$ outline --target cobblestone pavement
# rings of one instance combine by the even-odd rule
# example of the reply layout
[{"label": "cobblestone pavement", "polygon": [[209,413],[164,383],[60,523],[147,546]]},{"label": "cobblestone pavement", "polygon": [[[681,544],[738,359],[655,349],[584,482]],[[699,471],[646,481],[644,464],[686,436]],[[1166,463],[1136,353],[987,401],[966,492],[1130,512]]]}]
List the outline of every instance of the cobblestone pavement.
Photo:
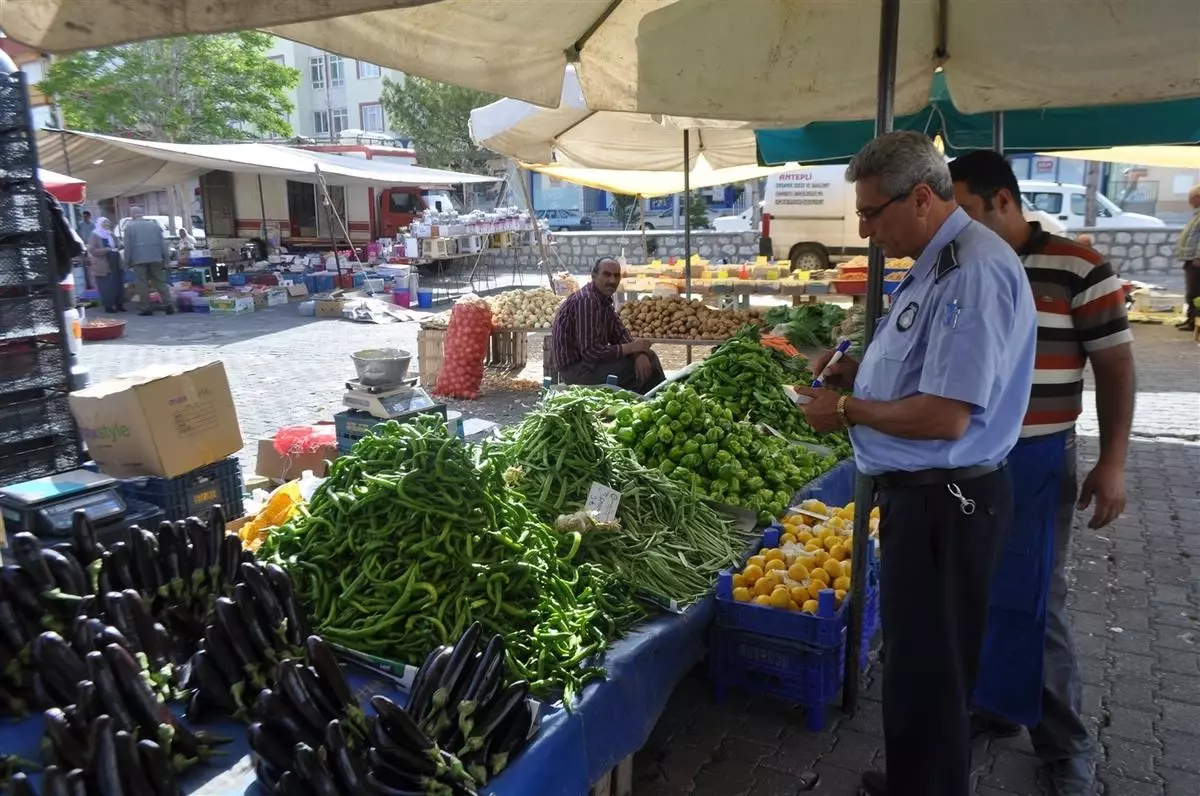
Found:
[{"label": "cobblestone pavement", "polygon": [[[1200,500],[1200,349],[1184,334],[1165,327],[1140,326],[1136,328],[1139,387],[1134,442],[1127,471],[1130,504],[1124,518],[1098,533],[1078,524],[1071,563],[1071,608],[1085,684],[1085,711],[1100,742],[1099,781],[1104,796],[1200,796]],[[798,793],[816,778],[810,793],[853,795],[861,771],[884,764],[878,669],[869,670],[858,713],[850,718],[831,707],[823,733],[805,732],[801,713],[770,701],[733,693],[723,705],[713,702],[703,672],[697,669],[678,688],[644,750],[635,757],[635,793],[646,796],[673,796],[680,793],[769,796]],[[224,360],[247,444],[242,462],[252,462],[255,440],[284,425],[330,418],[340,407],[342,384],[353,373],[348,354],[361,348],[388,345],[416,351],[416,322],[379,326],[300,317],[294,305],[233,317],[182,314],[129,319],[128,335],[120,341],[85,344],[83,358],[94,381],[151,364]],[[1033,796],[1044,793],[1027,737],[979,744],[976,751],[977,796]],[[507,423],[519,419],[536,396],[502,389],[473,402],[454,403],[466,415]],[[1097,454],[1093,395],[1089,391],[1080,423],[1082,467],[1088,467]],[[540,377],[540,345],[531,337],[526,379]],[[683,348],[665,349],[667,368],[682,366]]]}]

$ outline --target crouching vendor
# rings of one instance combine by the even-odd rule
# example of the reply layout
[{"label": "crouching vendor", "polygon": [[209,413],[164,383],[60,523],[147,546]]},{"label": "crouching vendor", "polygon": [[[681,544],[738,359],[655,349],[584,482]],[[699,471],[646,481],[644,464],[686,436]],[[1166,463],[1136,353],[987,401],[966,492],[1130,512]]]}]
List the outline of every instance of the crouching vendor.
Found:
[{"label": "crouching vendor", "polygon": [[592,268],[591,282],[567,298],[559,308],[552,327],[551,340],[554,362],[562,382],[581,385],[604,384],[608,376],[615,376],[618,386],[642,395],[665,380],[665,376],[660,362],[647,340],[634,340],[615,311],[613,298],[621,279],[621,266],[614,258],[600,258]]}]

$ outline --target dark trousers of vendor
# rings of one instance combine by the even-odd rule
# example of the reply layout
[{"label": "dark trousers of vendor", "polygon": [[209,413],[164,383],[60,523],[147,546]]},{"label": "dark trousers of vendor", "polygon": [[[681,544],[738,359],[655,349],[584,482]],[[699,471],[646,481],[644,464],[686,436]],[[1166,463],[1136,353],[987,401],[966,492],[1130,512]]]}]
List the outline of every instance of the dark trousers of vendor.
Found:
[{"label": "dark trousers of vendor", "polygon": [[950,492],[948,482],[908,487],[888,479],[877,479],[881,551],[880,596],[883,627],[883,704],[888,796],[968,796],[970,789],[970,706],[987,619],[989,588],[1003,533],[1012,519],[1012,483],[1008,467],[956,482],[965,500],[974,501],[973,511]]},{"label": "dark trousers of vendor", "polygon": [[561,373],[562,381],[567,384],[578,385],[595,385],[604,384],[609,375],[615,376],[618,384],[621,388],[640,394],[645,393],[665,380],[665,375],[658,356],[652,350],[646,354],[651,360],[654,369],[647,380],[639,379],[636,372],[635,355],[623,356],[608,362],[580,362]]},{"label": "dark trousers of vendor", "polygon": [[1083,772],[1090,768],[1093,752],[1092,740],[1081,717],[1082,687],[1066,606],[1067,586],[1064,568],[1069,551],[1078,485],[1074,431],[1020,440],[1010,455],[1016,504],[1013,525],[1008,533],[992,587],[991,612],[975,699],[976,708],[989,717],[1029,728],[1035,750],[1043,761],[1071,761]]}]

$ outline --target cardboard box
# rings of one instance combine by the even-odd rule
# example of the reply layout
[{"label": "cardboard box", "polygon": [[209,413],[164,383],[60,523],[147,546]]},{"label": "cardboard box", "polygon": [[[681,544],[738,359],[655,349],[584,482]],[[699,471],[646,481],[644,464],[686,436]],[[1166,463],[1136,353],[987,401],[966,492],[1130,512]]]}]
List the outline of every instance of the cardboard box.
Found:
[{"label": "cardboard box", "polygon": [[345,301],[340,298],[321,298],[315,300],[315,316],[319,318],[342,318]]},{"label": "cardboard box", "polygon": [[216,361],[196,366],[157,365],[96,384],[70,394],[70,406],[90,455],[104,473],[119,478],[146,476],[173,478],[236,453],[242,448],[243,442],[223,362]]},{"label": "cardboard box", "polygon": [[290,298],[298,298],[302,299],[310,295],[306,284],[300,283],[298,284],[293,284],[286,287],[287,296]]},{"label": "cardboard box", "polygon": [[335,441],[315,452],[295,455],[288,457],[281,456],[275,449],[273,439],[265,438],[258,441],[255,471],[257,475],[276,480],[285,481],[300,478],[305,470],[311,470],[318,478],[326,475],[325,461],[338,458],[337,446]]},{"label": "cardboard box", "polygon": [[265,290],[265,302],[268,307],[273,306],[286,305],[289,300],[289,295],[288,291],[281,288],[276,287]]},{"label": "cardboard box", "polygon": [[240,314],[255,311],[255,300],[249,296],[213,296],[208,302],[211,314]]}]

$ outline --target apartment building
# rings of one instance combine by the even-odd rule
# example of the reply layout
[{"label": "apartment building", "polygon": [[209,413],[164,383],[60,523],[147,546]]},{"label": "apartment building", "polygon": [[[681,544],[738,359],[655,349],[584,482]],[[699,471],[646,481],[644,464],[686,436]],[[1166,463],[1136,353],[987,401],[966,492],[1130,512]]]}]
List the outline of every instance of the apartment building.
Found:
[{"label": "apartment building", "polygon": [[0,50],[6,53],[25,76],[29,89],[33,125],[34,129],[58,126],[56,110],[52,99],[41,92],[36,85],[46,76],[51,61],[49,56],[26,47],[0,34]]},{"label": "apartment building", "polygon": [[361,130],[372,133],[401,134],[390,126],[380,101],[384,76],[396,82],[404,79],[404,73],[327,52],[277,37],[267,57],[285,66],[296,68],[300,73],[299,84],[289,93],[294,109],[289,118],[294,135],[329,141],[336,140],[340,133],[349,130]]}]

